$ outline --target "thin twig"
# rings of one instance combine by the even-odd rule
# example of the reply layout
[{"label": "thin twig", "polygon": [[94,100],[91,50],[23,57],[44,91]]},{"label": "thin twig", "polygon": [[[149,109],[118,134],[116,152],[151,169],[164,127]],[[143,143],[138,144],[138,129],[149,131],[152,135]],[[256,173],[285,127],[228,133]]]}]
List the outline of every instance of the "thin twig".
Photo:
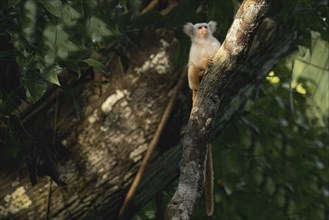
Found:
[{"label": "thin twig", "polygon": [[[293,77],[291,77],[291,81],[289,85],[289,100],[291,113],[294,114],[294,110],[293,99],[293,94],[292,85]],[[293,75],[294,66],[294,62],[293,61],[291,71],[291,75]]]},{"label": "thin twig", "polygon": [[49,181],[48,194],[46,206],[46,211],[45,220],[49,220],[50,210],[50,202],[51,198],[52,186],[52,180],[49,176]]},{"label": "thin twig", "polygon": [[141,180],[147,165],[158,142],[164,129],[164,128],[176,101],[178,94],[186,81],[186,68],[184,68],[179,79],[179,80],[174,89],[174,92],[168,103],[166,108],[163,114],[157,129],[148,147],[148,149],[144,157],[140,167],[134,179],[121,208],[119,214],[120,217],[122,217],[130,204],[136,192],[138,186]]}]

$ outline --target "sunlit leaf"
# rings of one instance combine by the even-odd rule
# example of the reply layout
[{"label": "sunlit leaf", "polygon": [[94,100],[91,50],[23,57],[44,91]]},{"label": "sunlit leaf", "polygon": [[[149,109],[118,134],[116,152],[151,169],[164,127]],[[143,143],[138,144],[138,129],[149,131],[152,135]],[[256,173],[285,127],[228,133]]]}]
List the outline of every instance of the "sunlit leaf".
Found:
[{"label": "sunlit leaf", "polygon": [[37,5],[35,1],[31,0],[29,0],[25,2],[24,7],[24,15],[21,28],[22,28],[22,32],[24,36],[27,40],[31,42],[34,39],[31,39],[31,36],[35,30],[36,24],[37,9]]},{"label": "sunlit leaf", "polygon": [[[82,17],[86,16],[85,15],[85,6],[83,1],[69,1],[67,4],[71,5],[69,6],[75,9],[81,16]],[[87,10],[86,12],[88,12]]]},{"label": "sunlit leaf", "polygon": [[298,84],[296,87],[296,91],[301,94],[306,94],[307,92],[307,91],[303,86],[302,84]]},{"label": "sunlit leaf", "polygon": [[69,55],[70,54],[75,52],[80,51],[80,48],[74,43],[70,40],[70,35],[63,30],[63,25],[58,25],[50,24],[48,25],[47,25],[43,32],[44,42],[45,47],[43,53],[45,57],[52,58],[47,60],[49,61],[44,63],[48,64],[46,65],[50,65],[54,64],[56,56],[61,59],[66,59]]},{"label": "sunlit leaf", "polygon": [[63,68],[58,65],[52,65],[52,66],[45,68],[42,72],[42,78],[46,80],[47,82],[60,86],[60,83],[58,79],[58,75],[62,72]]},{"label": "sunlit leaf", "polygon": [[78,11],[68,4],[65,4],[63,7],[63,12],[62,10],[63,16],[62,15],[63,22],[67,27],[71,27],[77,24],[79,18],[81,18],[81,14]]},{"label": "sunlit leaf", "polygon": [[38,0],[39,3],[43,5],[46,10],[51,14],[57,17],[60,17],[62,13],[62,4],[61,0]]},{"label": "sunlit leaf", "polygon": [[319,123],[323,125],[325,118],[329,116],[329,95],[328,91],[329,73],[329,43],[319,38],[319,35],[316,33],[312,33],[312,47],[309,49],[303,50],[299,53],[302,54],[296,59],[294,63],[293,74],[293,85],[298,85],[297,81],[302,79],[306,79],[310,80],[308,89],[303,87],[304,92],[300,86],[298,88],[298,92],[303,93],[309,93],[312,95],[308,97],[309,108],[308,106],[308,114],[311,118],[315,118],[319,119]]},{"label": "sunlit leaf", "polygon": [[93,43],[101,42],[102,41],[107,38],[118,38],[120,35],[118,31],[115,26],[110,27],[104,22],[94,16],[92,16],[89,20],[88,18],[87,27],[87,32],[90,36]]}]

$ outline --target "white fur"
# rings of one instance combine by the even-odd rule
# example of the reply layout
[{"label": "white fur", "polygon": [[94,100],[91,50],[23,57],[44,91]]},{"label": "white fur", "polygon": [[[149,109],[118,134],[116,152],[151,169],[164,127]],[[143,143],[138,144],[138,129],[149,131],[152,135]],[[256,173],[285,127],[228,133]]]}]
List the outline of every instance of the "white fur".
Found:
[{"label": "white fur", "polygon": [[213,57],[216,53],[220,47],[221,43],[220,45],[219,41],[211,35],[206,39],[194,39],[194,41],[192,41],[192,43],[189,55],[189,63],[192,63],[197,67],[202,69],[202,64],[203,58],[213,58]]},{"label": "white fur", "polygon": [[[184,27],[183,29],[186,34],[191,37],[192,44],[190,49],[189,58],[189,64],[193,64],[197,67],[201,69],[203,69],[202,67],[202,63],[205,58],[208,59],[208,58],[212,59],[216,52],[217,52],[221,45],[220,43],[212,34],[216,29],[217,22],[211,21],[207,24],[208,23],[199,23],[192,25],[192,23],[187,23]],[[197,31],[199,26],[207,26],[208,31],[209,30],[207,38],[200,38]]]},{"label": "white fur", "polygon": [[210,23],[198,23],[193,25],[192,23],[188,23],[184,25],[183,30],[191,39],[192,44],[190,49],[188,67],[188,80],[189,86],[192,91],[192,97],[193,105],[197,95],[197,93],[201,79],[201,78],[204,73],[204,71],[212,61],[213,57],[217,52],[220,47],[220,43],[213,35],[214,31],[215,33],[217,23],[213,21],[208,22]]}]

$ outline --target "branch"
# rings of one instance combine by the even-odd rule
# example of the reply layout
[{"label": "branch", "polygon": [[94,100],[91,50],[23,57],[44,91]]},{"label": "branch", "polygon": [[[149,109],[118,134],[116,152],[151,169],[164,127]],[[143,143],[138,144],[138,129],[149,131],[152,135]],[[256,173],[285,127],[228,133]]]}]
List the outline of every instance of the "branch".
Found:
[{"label": "branch", "polygon": [[206,147],[209,141],[222,96],[229,81],[237,69],[240,63],[244,63],[257,28],[262,20],[270,4],[270,0],[245,0],[242,4],[239,10],[222,46],[214,57],[214,65],[207,70],[200,86],[195,105],[193,106],[183,143],[183,151],[179,183],[176,191],[168,207],[167,214],[167,219],[190,219],[194,209],[203,192],[205,167]]},{"label": "branch", "polygon": [[174,90],[173,94],[168,103],[166,108],[165,109],[158,126],[154,135],[148,147],[148,149],[143,159],[139,169],[129,189],[122,206],[120,210],[119,216],[122,217],[125,213],[131,202],[142,179],[144,173],[154,151],[157,145],[164,130],[170,115],[172,112],[177,99],[178,95],[181,90],[181,89],[186,81],[186,68],[184,68],[178,81],[178,82],[175,87]]}]

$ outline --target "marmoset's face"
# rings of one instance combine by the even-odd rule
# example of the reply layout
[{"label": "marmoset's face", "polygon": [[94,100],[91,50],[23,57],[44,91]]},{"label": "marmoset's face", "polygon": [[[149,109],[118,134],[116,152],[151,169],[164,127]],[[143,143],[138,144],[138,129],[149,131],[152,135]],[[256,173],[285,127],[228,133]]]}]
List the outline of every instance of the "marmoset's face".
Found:
[{"label": "marmoset's face", "polygon": [[205,25],[203,26],[198,27],[199,36],[202,38],[206,38],[208,35],[208,26]]}]

